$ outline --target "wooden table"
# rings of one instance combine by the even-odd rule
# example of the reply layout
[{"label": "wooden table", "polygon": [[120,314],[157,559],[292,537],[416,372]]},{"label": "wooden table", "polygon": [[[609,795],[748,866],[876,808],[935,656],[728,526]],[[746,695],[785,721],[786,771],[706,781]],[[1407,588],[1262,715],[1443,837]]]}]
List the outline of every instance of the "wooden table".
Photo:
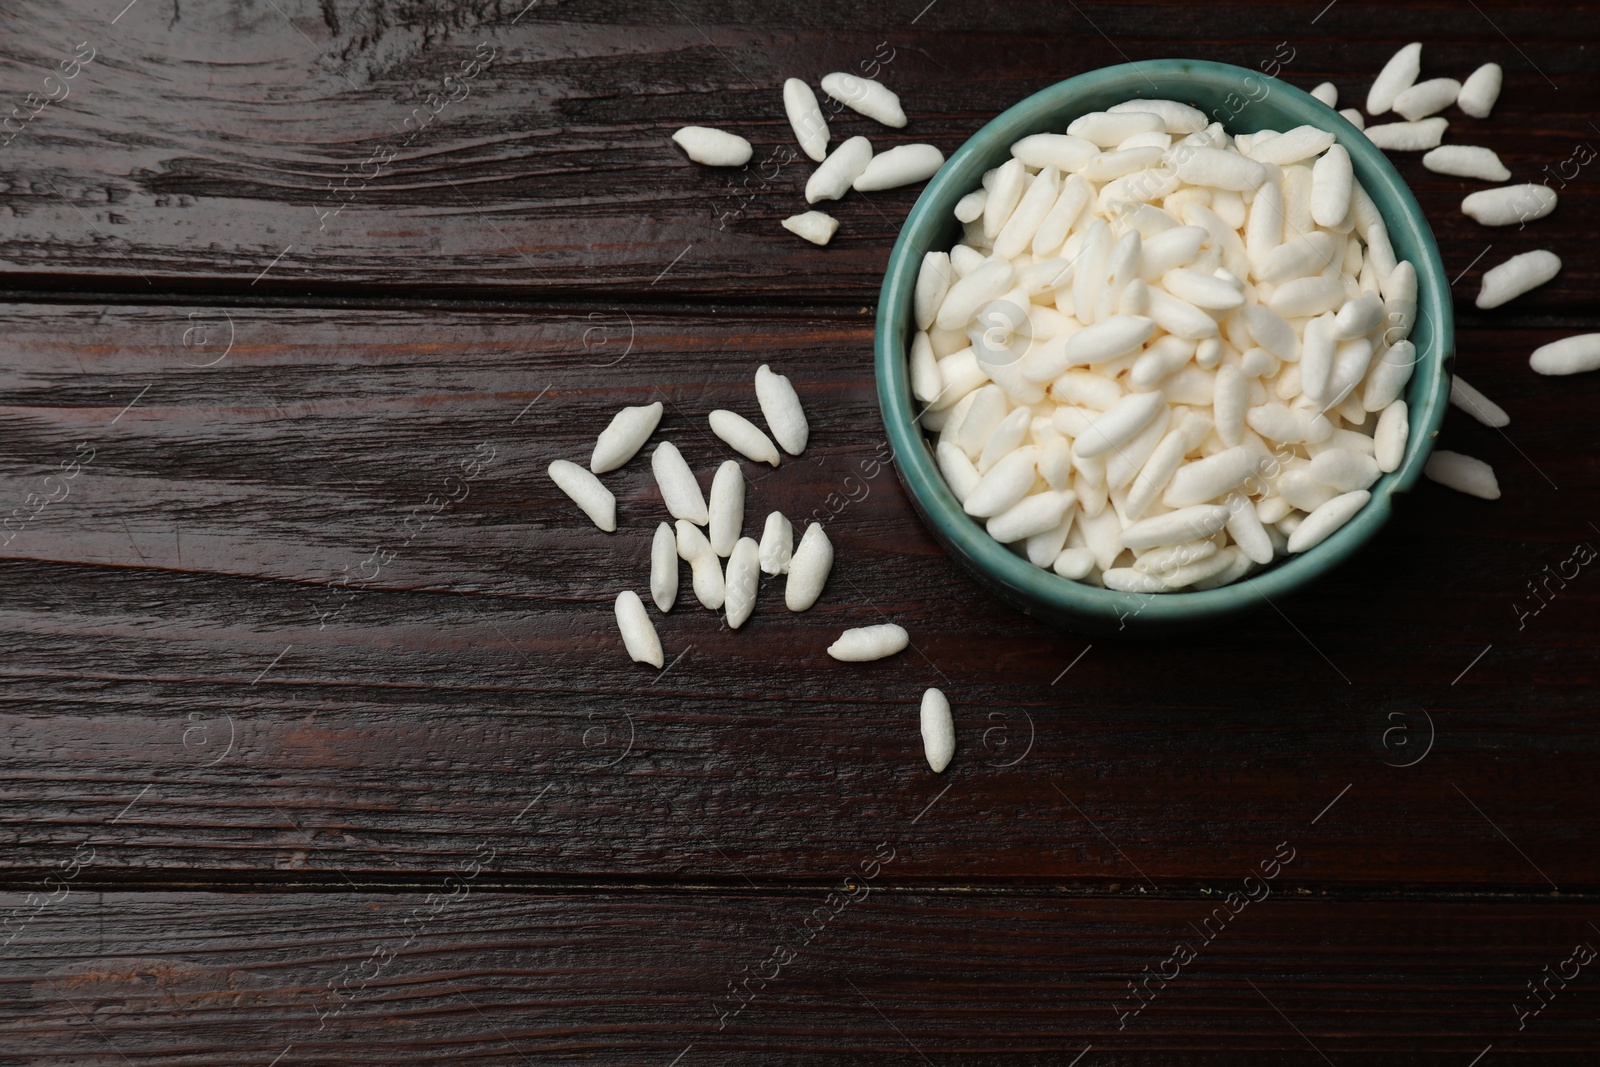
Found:
[{"label": "wooden table", "polygon": [[[456,0],[447,4],[22,0],[0,16],[10,140],[1,150],[4,536],[0,1064],[30,1064],[1428,1064],[1600,1061],[1600,976],[1571,958],[1600,942],[1596,698],[1600,577],[1572,559],[1600,541],[1599,376],[1541,379],[1526,366],[1532,347],[1597,325],[1595,144],[1597,4],[1541,3],[910,4]],[[877,69],[913,118],[903,132],[846,113],[835,132],[953,149],[999,110],[1062,77],[1114,62],[1184,55],[1281,70],[1303,89],[1329,78],[1356,105],[1383,60],[1417,38],[1430,76],[1504,64],[1504,98],[1485,122],[1452,115],[1451,140],[1493,146],[1518,176],[1560,189],[1557,214],[1525,229],[1480,229],[1456,210],[1471,187],[1396,156],[1433,222],[1458,298],[1459,370],[1512,413],[1504,433],[1451,411],[1442,440],[1497,467],[1505,498],[1489,504],[1424,483],[1379,542],[1331,580],[1239,625],[1156,644],[1088,638],[1046,627],[989,599],[936,547],[881,454],[869,345],[881,269],[916,188],[844,199],[834,244],[818,250],[781,230],[806,180],[778,101],[783,78]],[[740,633],[688,602],[660,624],[672,666],[658,675],[621,654],[610,603],[620,587],[642,588],[659,500],[643,461],[613,474],[623,528],[606,536],[582,519],[543,474],[553,458],[582,458],[613,409],[664,399],[662,430],[703,471],[726,456],[703,420],[720,405],[754,414],[751,374],[766,361],[794,377],[813,422],[805,457],[751,475],[749,512],[825,517],[839,560],[820,605],[792,616],[773,583]],[[1491,314],[1471,303],[1486,266],[1540,246],[1567,262],[1556,282]],[[666,138],[687,122],[727,126],[750,137],[758,155],[742,173],[690,165]],[[915,649],[874,665],[835,665],[822,652],[839,629],[888,617],[908,626]],[[943,777],[922,762],[916,702],[935,683],[955,704],[960,748]]]}]

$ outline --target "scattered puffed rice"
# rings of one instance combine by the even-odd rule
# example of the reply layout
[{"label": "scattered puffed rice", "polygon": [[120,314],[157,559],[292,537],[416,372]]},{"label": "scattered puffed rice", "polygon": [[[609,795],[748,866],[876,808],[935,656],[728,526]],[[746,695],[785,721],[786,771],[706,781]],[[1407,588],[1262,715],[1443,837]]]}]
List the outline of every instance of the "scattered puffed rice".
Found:
[{"label": "scattered puffed rice", "polygon": [[865,662],[884,658],[904,650],[909,644],[908,632],[899,625],[891,623],[848,629],[828,648],[828,654],[837,660],[848,662]]},{"label": "scattered puffed rice", "polygon": [[1338,98],[1338,89],[1330,82],[1323,82],[1310,91],[1310,95],[1331,108],[1337,108]]},{"label": "scattered puffed rice", "polygon": [[745,138],[713,128],[697,126],[688,126],[680,129],[672,135],[672,140],[684,150],[691,160],[710,166],[735,167],[741,166],[748,162],[752,155],[752,145]]},{"label": "scattered puffed rice", "polygon": [[931,769],[936,773],[941,773],[949,764],[955,751],[955,736],[953,718],[949,701],[939,688],[929,688],[924,692],[920,709],[920,728],[926,758]]},{"label": "scattered puffed rice", "polygon": [[837,220],[823,212],[813,210],[791,216],[783,220],[781,224],[785,229],[818,246],[826,246],[839,227]]},{"label": "scattered puffed rice", "polygon": [[616,508],[614,495],[591,472],[570,461],[556,460],[548,466],[548,476],[602,531],[613,532],[616,528]]},{"label": "scattered puffed rice", "polygon": [[1590,333],[1565,338],[1542,346],[1533,352],[1530,359],[1530,367],[1538,373],[1546,375],[1567,375],[1600,369],[1600,333]]},{"label": "scattered puffed rice", "polygon": [[664,665],[664,655],[659,638],[638,595],[629,589],[617,595],[614,610],[619,630],[630,658],[637,662],[648,663],[659,669]]},{"label": "scattered puffed rice", "polygon": [[1496,500],[1502,495],[1492,467],[1479,459],[1459,453],[1443,450],[1435,450],[1424,468],[1425,475],[1431,480],[1453,490],[1487,500]]},{"label": "scattered puffed rice", "polygon": [[1422,160],[1424,167],[1437,173],[1496,182],[1507,181],[1511,174],[1493,150],[1484,147],[1452,144],[1439,146],[1425,154]]},{"label": "scattered puffed rice", "polygon": [[1480,292],[1476,299],[1476,306],[1481,309],[1491,309],[1500,306],[1521,295],[1550,281],[1561,269],[1561,259],[1547,250],[1536,250],[1515,256],[1485,272],[1482,278]]}]

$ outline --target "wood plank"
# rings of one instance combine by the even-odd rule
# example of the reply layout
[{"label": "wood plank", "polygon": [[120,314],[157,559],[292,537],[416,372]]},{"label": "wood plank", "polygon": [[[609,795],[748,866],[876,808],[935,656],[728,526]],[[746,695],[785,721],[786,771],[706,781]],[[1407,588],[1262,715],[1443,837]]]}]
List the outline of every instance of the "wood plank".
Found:
[{"label": "wood plank", "polygon": [[[723,300],[794,299],[854,306],[875,301],[888,251],[917,189],[851,197],[830,208],[843,224],[831,247],[819,251],[780,229],[781,219],[805,208],[801,194],[812,164],[796,155],[778,100],[783,79],[841,69],[880,74],[902,97],[912,125],[894,132],[847,111],[834,122],[838,137],[865,133],[880,147],[926,140],[949,152],[1007,106],[1069,75],[1118,62],[1182,55],[1281,71],[1303,89],[1331,77],[1351,104],[1398,45],[1426,38],[1428,72],[1461,76],[1490,59],[1506,67],[1506,90],[1490,121],[1454,116],[1451,139],[1495,148],[1520,180],[1546,181],[1563,196],[1555,219],[1523,230],[1484,230],[1458,212],[1472,184],[1427,173],[1413,153],[1396,160],[1422,200],[1467,307],[1482,269],[1514,252],[1550,246],[1567,260],[1561,277],[1514,307],[1525,314],[1590,313],[1597,270],[1581,242],[1600,225],[1600,183],[1594,181],[1596,58],[1575,43],[1600,35],[1600,8],[1570,2],[1395,5],[1347,0],[1313,20],[1295,5],[1083,5],[1067,11],[1023,3],[882,5],[688,2],[647,9],[624,3],[459,2],[426,6],[325,0],[190,5],[146,0],[112,21],[88,0],[27,4],[5,16],[10,63],[0,74],[4,100],[68,92],[26,124],[3,150],[1,273],[11,286],[262,292],[376,292],[653,298],[679,294]],[[689,163],[667,137],[688,122],[727,126],[751,138],[757,154],[744,170],[723,172]],[[68,83],[42,83],[82,42],[95,56]]]},{"label": "wood plank", "polygon": [[[1496,464],[1507,494],[1493,505],[1424,485],[1379,543],[1333,580],[1227,630],[1159,643],[1088,639],[1044,626],[984,596],[927,536],[881,453],[865,316],[633,314],[630,320],[588,310],[540,314],[15,305],[0,308],[0,397],[9,539],[3,550],[0,866],[27,873],[90,841],[96,879],[276,870],[311,881],[445,871],[493,840],[515,877],[700,877],[761,884],[830,875],[895,825],[908,845],[896,875],[929,883],[1208,885],[1236,877],[1263,845],[1328,808],[1300,868],[1315,884],[1594,888],[1600,881],[1588,764],[1600,749],[1592,714],[1600,589],[1582,568],[1539,612],[1528,587],[1599,536],[1582,518],[1600,513],[1600,471],[1591,452],[1570,447],[1595,410],[1600,377],[1548,380],[1527,372],[1524,354],[1551,331],[1475,333],[1472,378],[1513,413],[1506,437],[1451,414],[1444,441]],[[813,421],[812,447],[775,471],[746,464],[750,524],[771,509],[826,519],[839,561],[820,605],[794,616],[769,583],[747,628],[732,634],[685,589],[659,628],[674,666],[660,675],[622,656],[610,607],[619,588],[644,588],[650,534],[663,512],[643,459],[606,478],[619,499],[620,532],[597,532],[545,478],[548,461],[587,456],[594,434],[622,403],[671,402],[661,428],[706,475],[727,453],[705,430],[704,414],[721,405],[757,416],[749,377],[769,359],[793,375]],[[941,779],[922,763],[914,708],[925,686],[941,685],[957,707],[959,754]],[[836,665],[823,651],[840,629],[889,617],[907,625],[916,648],[880,664]]]},{"label": "wood plank", "polygon": [[[432,894],[87,894],[65,889],[43,907],[8,893],[3,904],[20,925],[0,964],[6,992],[0,1034],[10,1062],[96,1065],[213,1063],[220,1048],[232,1063],[448,1064],[719,1064],[749,1059],[850,1064],[1003,1063],[1082,1064],[1466,1064],[1492,1046],[1492,1059],[1563,1055],[1562,1062],[1595,1063],[1594,981],[1577,946],[1593,961],[1592,903],[1460,902],[1350,902],[1296,896],[1286,888],[1294,864],[1250,889],[1259,898],[1087,899],[1056,895],[924,894],[884,891],[906,850],[898,839],[867,847],[861,857],[890,856],[873,880],[791,895],[604,894],[581,897],[482,893],[468,870]],[[1536,1003],[1528,989],[1552,974],[1544,1009],[1517,1022]],[[1128,988],[1151,975],[1144,1008]]]}]

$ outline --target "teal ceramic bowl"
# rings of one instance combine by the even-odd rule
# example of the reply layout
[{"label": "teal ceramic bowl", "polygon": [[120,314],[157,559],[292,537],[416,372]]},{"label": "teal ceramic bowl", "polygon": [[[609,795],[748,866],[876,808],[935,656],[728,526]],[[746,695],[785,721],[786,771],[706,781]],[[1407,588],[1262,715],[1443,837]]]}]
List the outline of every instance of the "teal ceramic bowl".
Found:
[{"label": "teal ceramic bowl", "polygon": [[[1197,60],[1161,60],[1103,68],[1059,83],[1024,100],[989,123],[956,151],[923,191],[903,227],[888,263],[877,314],[874,355],[880,405],[899,475],[919,513],[945,548],[989,590],[1026,613],[1078,630],[1102,634],[1152,634],[1190,628],[1261,607],[1291,593],[1337,567],[1380,531],[1392,514],[1395,496],[1414,487],[1429,455],[1447,403],[1454,334],[1449,289],[1434,237],[1413,195],[1390,163],[1355,127],[1301,89],[1246,68]],[[1139,97],[1175,99],[1198,107],[1234,133],[1314,125],[1333,132],[1352,158],[1356,175],[1380,210],[1398,258],[1411,261],[1418,274],[1418,315],[1412,335],[1419,361],[1407,390],[1411,432],[1402,466],[1373,485],[1369,505],[1316,548],[1277,563],[1244,580],[1214,590],[1160,594],[1122,593],[1064,579],[1029,562],[993,540],[980,523],[966,515],[942,479],[930,443],[916,422],[906,357],[912,326],[912,293],[924,253],[951,248],[961,234],[952,209],[962,196],[979,186],[983,172],[1009,159],[1009,146],[1027,134],[1062,131],[1076,116]]]}]

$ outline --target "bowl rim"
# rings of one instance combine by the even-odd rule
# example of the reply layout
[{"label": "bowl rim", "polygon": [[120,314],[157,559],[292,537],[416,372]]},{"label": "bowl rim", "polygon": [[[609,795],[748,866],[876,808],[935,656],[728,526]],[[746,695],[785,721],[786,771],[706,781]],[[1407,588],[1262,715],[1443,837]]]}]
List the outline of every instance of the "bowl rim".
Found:
[{"label": "bowl rim", "polygon": [[[1059,82],[1021,100],[982,127],[957,149],[924,189],[903,224],[887,264],[876,315],[874,358],[880,409],[901,480],[934,534],[976,577],[1025,611],[1102,628],[1124,629],[1131,614],[1142,628],[1193,622],[1256,608],[1294,591],[1342,563],[1373,538],[1392,516],[1395,494],[1409,492],[1418,482],[1445,413],[1454,348],[1454,327],[1449,287],[1435,238],[1415,196],[1387,158],[1355,126],[1304,91],[1274,77],[1232,64],[1190,59],[1162,59],[1099,68]],[[1327,129],[1350,154],[1358,179],[1376,205],[1395,244],[1410,244],[1418,282],[1418,307],[1413,333],[1426,315],[1431,324],[1427,347],[1417,351],[1417,366],[1405,393],[1410,431],[1402,464],[1371,487],[1371,499],[1351,520],[1317,546],[1234,583],[1209,590],[1150,594],[1123,593],[1066,579],[1034,565],[995,540],[963,510],[947,486],[913,414],[905,347],[910,334],[911,299],[924,251],[936,247],[937,233],[953,224],[949,213],[957,199],[978,186],[978,179],[1002,150],[1029,133],[1064,129],[1068,118],[1093,108],[1076,103],[1087,94],[1124,93],[1123,98],[1185,98],[1173,83],[1180,81],[1235,95],[1247,89],[1247,78],[1267,85],[1256,105],[1280,93],[1289,102],[1289,119]],[[1248,103],[1227,118],[1238,120]]]}]

